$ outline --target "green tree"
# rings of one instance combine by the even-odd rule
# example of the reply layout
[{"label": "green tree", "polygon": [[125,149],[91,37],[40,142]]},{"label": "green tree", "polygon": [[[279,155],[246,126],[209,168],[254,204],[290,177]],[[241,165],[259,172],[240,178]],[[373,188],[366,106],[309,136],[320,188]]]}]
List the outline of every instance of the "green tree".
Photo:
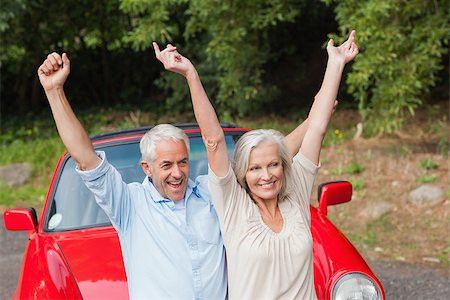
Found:
[{"label": "green tree", "polygon": [[[270,57],[271,47],[268,32],[282,22],[293,22],[299,13],[302,6],[302,1],[270,0],[246,1],[232,1],[198,0],[193,1],[177,0],[168,1],[150,0],[122,0],[121,7],[124,11],[132,16],[133,29],[127,38],[136,50],[151,48],[151,42],[155,40],[161,43],[171,42],[181,46],[184,53],[192,59],[201,73],[211,97],[221,112],[230,115],[244,115],[260,103],[273,100],[274,86],[263,82],[264,71],[263,66]],[[181,80],[170,74],[164,74],[158,85],[174,92],[167,101],[173,107],[186,107],[186,92],[179,89]],[[192,44],[185,41],[195,39]],[[184,104],[179,105],[183,100]]]},{"label": "green tree", "polygon": [[327,3],[335,5],[336,18],[339,24],[340,33],[343,37],[352,29],[356,29],[361,52],[353,66],[347,80],[348,90],[357,100],[359,104],[359,110],[365,122],[365,128],[368,134],[376,134],[386,132],[393,132],[400,128],[407,114],[414,114],[415,109],[423,103],[423,96],[440,80],[437,76],[438,72],[443,66],[443,57],[448,51],[448,46],[450,28],[449,21],[449,4],[447,0],[426,1],[422,0],[369,0],[365,1],[353,0],[323,0]]},{"label": "green tree", "polygon": [[[37,68],[47,54],[53,51],[66,52],[74,63],[70,80],[67,85],[72,99],[78,105],[84,103],[101,105],[117,103],[122,96],[129,96],[138,93],[129,82],[138,83],[150,73],[145,69],[140,70],[141,74],[136,74],[135,69],[150,58],[143,58],[132,52],[121,39],[130,28],[129,17],[119,9],[119,0],[102,0],[98,1],[80,0],[55,1],[45,0],[17,0],[15,1],[4,1],[7,5],[3,6],[0,15],[0,53],[2,112],[9,111],[34,112],[46,105],[36,74]],[[151,83],[157,73],[148,77]]]}]

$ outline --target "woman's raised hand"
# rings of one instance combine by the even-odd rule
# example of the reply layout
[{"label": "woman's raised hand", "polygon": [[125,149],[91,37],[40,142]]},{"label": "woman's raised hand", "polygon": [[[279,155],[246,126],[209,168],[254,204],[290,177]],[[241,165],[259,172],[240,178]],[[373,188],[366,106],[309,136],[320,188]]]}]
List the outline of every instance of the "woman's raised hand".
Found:
[{"label": "woman's raised hand", "polygon": [[358,46],[355,41],[356,31],[352,30],[347,40],[343,44],[338,47],[334,46],[334,42],[331,38],[327,46],[327,51],[330,59],[335,59],[342,60],[345,64],[354,59],[359,52]]}]

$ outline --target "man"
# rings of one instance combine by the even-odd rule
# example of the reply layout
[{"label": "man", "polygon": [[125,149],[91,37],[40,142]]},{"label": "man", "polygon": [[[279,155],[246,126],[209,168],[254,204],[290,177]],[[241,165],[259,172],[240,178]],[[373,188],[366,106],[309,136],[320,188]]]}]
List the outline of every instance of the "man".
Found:
[{"label": "man", "polygon": [[208,192],[206,178],[202,175],[194,182],[189,179],[189,140],[183,131],[171,125],[159,125],[145,134],[140,143],[142,158],[141,165],[147,176],[142,183],[125,184],[118,171],[108,162],[104,152],[95,152],[86,132],[72,110],[64,92],[63,86],[70,72],[70,60],[66,54],[51,53],[38,69],[38,75],[50,105],[59,134],[68,151],[77,163],[77,170],[88,188],[94,193],[97,202],[109,217],[119,236],[128,282],[130,299],[226,299],[227,285],[224,248],[217,217]]}]

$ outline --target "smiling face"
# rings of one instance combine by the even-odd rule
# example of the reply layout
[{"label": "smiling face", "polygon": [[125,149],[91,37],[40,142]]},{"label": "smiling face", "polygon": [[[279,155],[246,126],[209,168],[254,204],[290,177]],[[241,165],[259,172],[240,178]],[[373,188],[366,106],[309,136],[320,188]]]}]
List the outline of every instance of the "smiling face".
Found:
[{"label": "smiling face", "polygon": [[189,175],[189,169],[188,152],[185,143],[182,141],[166,140],[161,140],[156,143],[156,155],[153,162],[142,162],[142,166],[144,171],[147,175],[152,177],[153,183],[155,187],[164,198],[174,201],[182,200],[184,198],[187,186]]},{"label": "smiling face", "polygon": [[258,201],[262,200],[264,201],[277,200],[283,184],[283,171],[282,160],[279,154],[278,145],[271,143],[262,143],[253,149],[250,154],[248,168],[245,177],[250,193],[254,201]]}]

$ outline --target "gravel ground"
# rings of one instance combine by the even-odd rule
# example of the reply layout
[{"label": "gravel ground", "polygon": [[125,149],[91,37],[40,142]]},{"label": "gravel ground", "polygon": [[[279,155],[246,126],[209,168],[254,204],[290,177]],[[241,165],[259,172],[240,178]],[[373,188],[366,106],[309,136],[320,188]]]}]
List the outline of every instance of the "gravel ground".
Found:
[{"label": "gravel ground", "polygon": [[445,271],[440,269],[394,261],[371,261],[369,264],[381,282],[385,291],[386,299],[390,300],[399,299],[430,300],[450,300],[450,270]]},{"label": "gravel ground", "polygon": [[[385,290],[387,300],[405,299],[450,300],[450,270],[445,271],[417,265],[410,264],[402,262],[372,261],[370,265],[380,280]],[[27,242],[27,232],[9,232],[5,230],[3,220],[3,215],[0,216],[0,299],[10,299],[16,285],[21,266],[23,253]]]},{"label": "gravel ground", "polygon": [[0,216],[0,299],[10,299],[15,289],[17,282],[19,273],[21,269],[22,259],[28,239],[28,235],[27,232],[17,231],[18,232],[6,231],[3,220],[3,213]]}]

